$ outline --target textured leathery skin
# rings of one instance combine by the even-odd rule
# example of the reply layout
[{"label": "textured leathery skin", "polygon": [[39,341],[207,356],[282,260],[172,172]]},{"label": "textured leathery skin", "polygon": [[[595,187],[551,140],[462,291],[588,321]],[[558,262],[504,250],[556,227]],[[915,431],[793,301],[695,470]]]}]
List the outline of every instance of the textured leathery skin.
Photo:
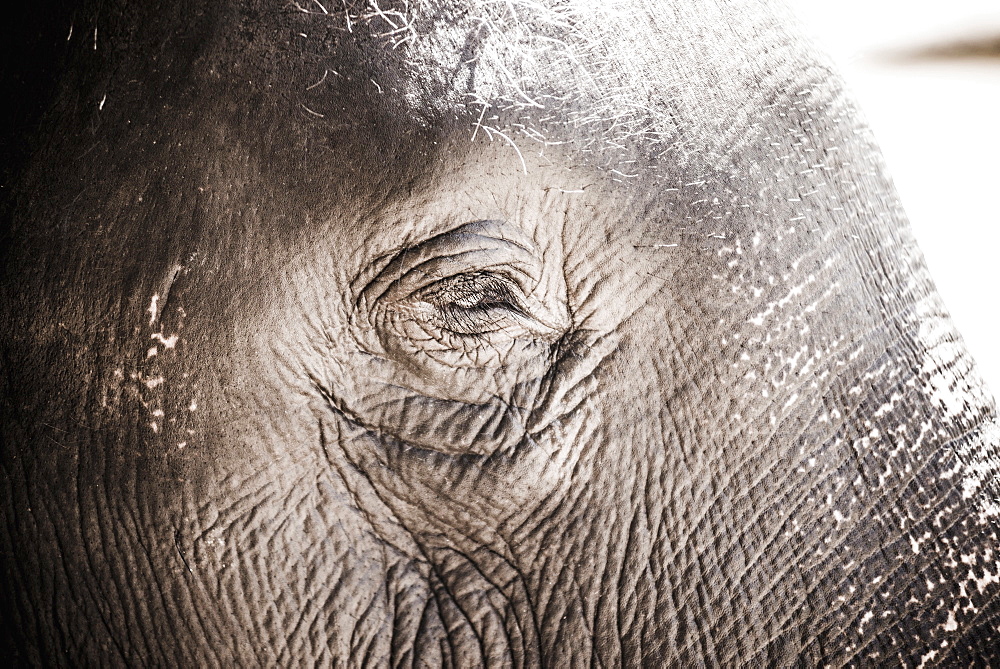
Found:
[{"label": "textured leathery skin", "polygon": [[[4,653],[20,664],[202,666],[549,666],[968,665],[996,660],[1000,555],[997,548],[998,429],[995,408],[941,305],[873,143],[836,76],[766,4],[700,1],[683,3],[396,5],[281,5],[55,8],[11,38],[31,59],[6,74],[16,92],[4,191],[0,567]],[[463,59],[433,62],[458,44]]]}]

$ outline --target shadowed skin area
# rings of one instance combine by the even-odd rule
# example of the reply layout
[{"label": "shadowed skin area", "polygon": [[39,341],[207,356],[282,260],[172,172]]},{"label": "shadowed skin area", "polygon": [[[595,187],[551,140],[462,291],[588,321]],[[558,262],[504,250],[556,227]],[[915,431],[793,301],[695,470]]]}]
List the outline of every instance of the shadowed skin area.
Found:
[{"label": "shadowed skin area", "polygon": [[[40,59],[5,75],[27,99],[14,106],[3,200],[1,543],[3,652],[17,664],[227,666],[581,666],[966,665],[995,658],[1000,645],[999,430],[995,410],[938,298],[874,146],[836,77],[770,6],[702,1],[619,5],[590,21],[586,4],[565,20],[520,18],[493,32],[447,32],[499,18],[488,5],[415,5],[413,40],[398,45],[370,8],[272,5],[79,8],[26,22],[19,39]],[[511,61],[512,46],[519,27],[559,47]],[[460,42],[463,56],[431,72],[426,64]]]}]

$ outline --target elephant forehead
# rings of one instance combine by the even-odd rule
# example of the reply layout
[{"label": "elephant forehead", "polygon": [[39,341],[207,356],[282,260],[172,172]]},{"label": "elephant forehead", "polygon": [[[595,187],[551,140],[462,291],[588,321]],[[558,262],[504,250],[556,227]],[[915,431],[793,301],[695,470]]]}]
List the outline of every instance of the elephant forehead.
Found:
[{"label": "elephant forehead", "polygon": [[588,152],[604,154],[642,147],[643,151],[675,149],[680,155],[731,152],[733,143],[746,130],[749,111],[763,106],[760,98],[801,79],[803,42],[786,31],[770,2],[710,0],[681,3],[634,0],[431,0],[395,3],[358,0],[322,20],[342,21],[348,30],[373,38],[388,50],[401,55],[402,95],[411,109],[442,114],[470,111],[479,132],[504,133],[509,142],[582,142]]}]

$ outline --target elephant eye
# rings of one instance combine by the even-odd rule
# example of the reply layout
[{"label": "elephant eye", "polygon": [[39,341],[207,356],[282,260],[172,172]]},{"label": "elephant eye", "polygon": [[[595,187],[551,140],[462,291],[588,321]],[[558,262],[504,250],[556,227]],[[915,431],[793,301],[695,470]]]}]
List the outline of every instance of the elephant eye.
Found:
[{"label": "elephant eye", "polygon": [[489,455],[502,449],[511,452],[525,439],[533,404],[543,401],[543,386],[560,353],[562,342],[572,325],[562,267],[553,261],[555,250],[546,255],[523,230],[505,221],[483,220],[467,223],[373,259],[370,268],[358,276],[351,292],[355,292],[350,340],[357,344],[362,373],[351,376],[338,373],[337,382],[349,388],[352,397],[343,403],[363,426],[418,448],[454,455]]},{"label": "elephant eye", "polygon": [[532,317],[526,311],[520,289],[514,281],[501,275],[487,272],[471,272],[444,279],[421,291],[415,297],[434,307],[439,326],[456,334],[465,335],[476,335],[499,330],[514,322],[521,323]]},{"label": "elephant eye", "polygon": [[378,337],[381,350],[411,365],[416,360],[429,360],[452,369],[462,367],[498,367],[540,355],[567,330],[569,324],[565,301],[558,287],[558,273],[545,266],[531,239],[506,222],[486,220],[469,223],[386,257],[378,270],[359,293],[357,311],[372,326],[370,331]]}]

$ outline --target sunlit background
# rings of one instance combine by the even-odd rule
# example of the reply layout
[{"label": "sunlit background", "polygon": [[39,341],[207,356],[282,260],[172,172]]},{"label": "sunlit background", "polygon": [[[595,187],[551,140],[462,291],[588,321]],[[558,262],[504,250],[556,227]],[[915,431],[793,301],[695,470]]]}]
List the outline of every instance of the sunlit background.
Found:
[{"label": "sunlit background", "polygon": [[1000,224],[1000,0],[836,0],[787,0],[808,30],[838,63],[876,135],[935,281],[961,333],[995,396],[1000,394]]}]

